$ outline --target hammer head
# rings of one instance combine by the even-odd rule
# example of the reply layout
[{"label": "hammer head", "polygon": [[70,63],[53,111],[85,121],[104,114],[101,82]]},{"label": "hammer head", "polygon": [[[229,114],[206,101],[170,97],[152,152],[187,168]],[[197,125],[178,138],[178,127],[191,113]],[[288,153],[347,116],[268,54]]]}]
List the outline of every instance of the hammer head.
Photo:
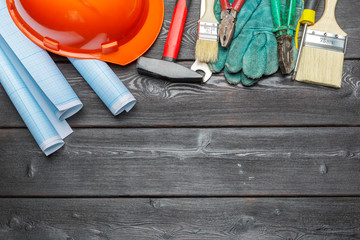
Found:
[{"label": "hammer head", "polygon": [[158,78],[172,82],[191,83],[202,83],[202,75],[183,66],[170,61],[148,58],[144,57],[140,57],[137,62],[137,69],[139,73],[145,75],[153,77]]}]

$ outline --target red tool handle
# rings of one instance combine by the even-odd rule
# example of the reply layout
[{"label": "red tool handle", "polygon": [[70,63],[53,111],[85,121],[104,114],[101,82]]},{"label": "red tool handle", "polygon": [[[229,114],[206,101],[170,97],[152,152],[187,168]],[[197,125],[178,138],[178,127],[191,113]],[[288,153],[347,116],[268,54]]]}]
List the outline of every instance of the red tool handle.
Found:
[{"label": "red tool handle", "polygon": [[229,0],[220,0],[221,8],[222,6],[222,11],[227,10],[233,9],[237,12],[239,12],[246,0],[234,0],[232,4],[233,5],[230,5]]},{"label": "red tool handle", "polygon": [[231,9],[231,4],[230,6],[229,0],[220,0],[220,4],[221,4],[222,11],[229,10]]},{"label": "red tool handle", "polygon": [[246,0],[235,0],[232,5],[232,9],[233,9],[237,12],[239,12]]},{"label": "red tool handle", "polygon": [[178,54],[180,47],[185,23],[188,11],[189,5],[190,7],[191,0],[178,0],[176,5],[174,11],[170,27],[164,49],[163,58],[165,60],[173,62],[177,59]]}]

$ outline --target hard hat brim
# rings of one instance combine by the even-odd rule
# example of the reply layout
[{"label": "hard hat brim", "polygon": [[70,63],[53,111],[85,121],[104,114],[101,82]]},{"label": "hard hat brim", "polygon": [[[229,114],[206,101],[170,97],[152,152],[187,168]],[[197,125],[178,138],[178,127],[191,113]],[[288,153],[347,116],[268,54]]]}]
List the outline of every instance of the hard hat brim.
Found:
[{"label": "hard hat brim", "polygon": [[41,39],[33,34],[34,30],[32,29],[27,29],[26,25],[22,24],[23,21],[16,10],[13,0],[7,0],[7,5],[10,15],[17,26],[28,38],[41,47],[51,52],[67,57],[85,59],[96,59],[121,65],[126,65],[136,60],[150,48],[156,40],[161,30],[164,17],[164,4],[163,0],[148,0],[149,8],[146,19],[142,27],[132,39],[118,46],[116,51],[111,51],[110,53],[96,52],[91,53],[87,52],[83,52],[80,50],[76,52],[72,51],[66,51],[59,46],[57,49],[50,46],[42,37]]}]

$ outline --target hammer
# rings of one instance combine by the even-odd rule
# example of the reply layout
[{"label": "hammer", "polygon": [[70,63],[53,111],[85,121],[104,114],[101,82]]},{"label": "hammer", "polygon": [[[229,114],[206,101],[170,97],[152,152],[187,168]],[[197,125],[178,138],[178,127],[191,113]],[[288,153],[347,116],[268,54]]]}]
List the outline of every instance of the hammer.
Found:
[{"label": "hammer", "polygon": [[180,47],[185,23],[188,11],[188,7],[190,6],[191,0],[178,0],[175,7],[169,31],[165,45],[164,50],[163,56],[161,60],[143,57],[140,57],[137,62],[137,67],[138,73],[145,75],[170,81],[171,82],[196,83],[202,83],[202,75],[183,66],[175,63],[177,58]]}]

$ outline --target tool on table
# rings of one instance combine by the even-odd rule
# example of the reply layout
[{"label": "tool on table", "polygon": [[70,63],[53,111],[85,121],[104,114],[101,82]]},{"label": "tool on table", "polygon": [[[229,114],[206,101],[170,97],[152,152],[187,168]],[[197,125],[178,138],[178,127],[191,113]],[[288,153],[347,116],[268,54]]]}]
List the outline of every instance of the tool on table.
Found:
[{"label": "tool on table", "polygon": [[288,74],[292,71],[293,61],[293,51],[292,42],[295,30],[295,22],[296,4],[296,0],[286,0],[285,13],[282,10],[282,5],[281,0],[271,0],[271,6],[274,24],[273,32],[275,32],[278,45],[278,58],[280,69],[283,74]]},{"label": "tool on table", "polygon": [[245,2],[245,0],[235,0],[230,6],[229,0],[220,0],[221,8],[222,8],[221,17],[221,22],[219,31],[220,35],[220,42],[222,47],[227,48],[229,47],[233,38],[235,30],[235,26],[237,19],[238,12],[239,12]]},{"label": "tool on table", "polygon": [[164,15],[164,0],[145,0],[139,1],[117,0],[109,0],[105,1],[93,0],[80,1],[68,0],[57,1],[49,0],[6,0],[9,11],[12,18],[20,30],[30,39],[38,45],[43,48],[54,53],[73,58],[92,59],[96,59],[122,65],[125,65],[135,60],[147,51],[155,41],[161,29]]},{"label": "tool on table", "polygon": [[204,75],[202,79],[202,82],[205,83],[211,78],[212,74],[212,72],[207,63],[196,60],[191,67],[191,71],[192,70],[196,72],[196,71],[200,71],[204,72]]},{"label": "tool on table", "polygon": [[299,62],[302,50],[304,44],[305,34],[307,30],[307,27],[313,25],[315,22],[315,16],[317,8],[321,0],[305,0],[304,9],[301,18],[298,23],[295,40],[296,42],[296,46],[298,46],[297,42],[297,38],[300,26],[300,24],[304,24],[303,32],[301,40],[301,42],[298,53],[294,70],[292,77],[294,81],[297,73],[297,71]]},{"label": "tool on table", "polygon": [[[196,71],[200,71],[204,72],[203,81],[203,83],[205,83],[211,78],[212,74],[212,72],[209,67],[207,63],[203,62],[200,62],[197,58],[191,67],[191,70]],[[206,0],[201,0],[200,7],[200,18],[202,17],[205,12],[205,6]]]},{"label": "tool on table", "polygon": [[[260,80],[262,76],[266,76],[271,75],[278,71],[279,67],[279,62],[277,56],[277,39],[273,32],[274,26],[272,14],[271,0],[251,0],[245,2],[238,16],[236,23],[236,27],[233,39],[229,48],[219,48],[219,52],[218,61],[214,64],[209,64],[210,69],[214,72],[219,72],[223,70],[226,80],[231,84],[241,84],[248,87],[253,86]],[[303,7],[303,0],[296,0],[295,22],[300,19]],[[221,15],[221,7],[220,2],[216,2],[215,9],[216,16]],[[286,0],[281,0],[282,6],[286,5]],[[295,49],[294,42],[292,42],[292,48]],[[293,50],[294,55],[298,52]]]},{"label": "tool on table", "polygon": [[214,14],[214,6],[215,0],[206,0],[205,7],[205,12],[198,22],[198,34],[195,51],[195,56],[199,61],[208,63],[209,62],[216,62],[218,55],[218,44],[219,34],[218,27],[219,29],[219,24]]},{"label": "tool on table", "polygon": [[303,82],[307,82],[331,87],[340,88],[342,76],[344,57],[348,39],[347,35],[339,26],[335,17],[335,11],[337,0],[325,0],[325,10],[323,15],[320,20],[306,30],[304,40],[302,51],[298,66],[297,74],[295,80]]},{"label": "tool on table", "polygon": [[167,39],[165,44],[164,51],[162,59],[155,59],[144,57],[140,57],[137,62],[137,69],[140,74],[151,76],[157,78],[159,78],[173,82],[198,83],[202,83],[202,75],[183,66],[175,63],[179,51],[188,9],[191,3],[191,0],[178,0],[175,7]]}]

